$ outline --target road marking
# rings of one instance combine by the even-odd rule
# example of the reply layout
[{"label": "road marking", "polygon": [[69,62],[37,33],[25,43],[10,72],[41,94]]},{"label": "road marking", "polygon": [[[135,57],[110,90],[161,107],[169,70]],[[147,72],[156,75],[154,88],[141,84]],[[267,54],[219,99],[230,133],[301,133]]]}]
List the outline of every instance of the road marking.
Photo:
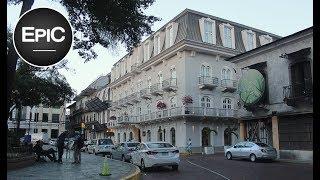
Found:
[{"label": "road marking", "polygon": [[191,164],[206,170],[218,175],[225,179],[230,180],[230,179],[219,173],[215,171],[209,169],[205,167],[199,165],[191,162],[188,160],[186,161],[189,162]]}]

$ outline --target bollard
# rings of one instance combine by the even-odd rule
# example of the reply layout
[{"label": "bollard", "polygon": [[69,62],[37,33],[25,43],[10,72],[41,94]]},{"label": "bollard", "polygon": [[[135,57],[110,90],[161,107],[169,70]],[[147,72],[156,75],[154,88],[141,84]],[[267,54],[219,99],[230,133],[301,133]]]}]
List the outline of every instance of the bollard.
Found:
[{"label": "bollard", "polygon": [[110,176],[111,175],[110,172],[109,165],[108,165],[106,157],[104,157],[103,167],[102,168],[102,172],[98,175],[105,176]]}]

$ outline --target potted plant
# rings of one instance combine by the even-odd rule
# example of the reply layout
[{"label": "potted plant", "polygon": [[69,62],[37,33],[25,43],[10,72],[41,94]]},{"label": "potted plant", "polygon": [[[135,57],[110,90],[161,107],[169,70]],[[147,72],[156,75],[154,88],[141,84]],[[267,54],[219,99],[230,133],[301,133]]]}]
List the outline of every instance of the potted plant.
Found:
[{"label": "potted plant", "polygon": [[188,95],[187,95],[183,97],[182,100],[182,104],[184,105],[185,109],[185,114],[189,114],[190,112],[188,108],[187,109],[188,104],[192,104],[193,102],[192,96]]}]

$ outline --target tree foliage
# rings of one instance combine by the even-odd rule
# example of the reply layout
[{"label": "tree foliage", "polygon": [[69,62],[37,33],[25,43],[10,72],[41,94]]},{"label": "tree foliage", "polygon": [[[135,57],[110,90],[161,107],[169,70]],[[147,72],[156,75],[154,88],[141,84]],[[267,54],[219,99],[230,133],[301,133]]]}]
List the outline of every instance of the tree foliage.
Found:
[{"label": "tree foliage", "polygon": [[59,106],[63,105],[65,101],[70,101],[74,94],[74,92],[66,80],[65,77],[60,74],[57,69],[52,69],[54,68],[43,70],[40,68],[31,66],[22,61],[19,61],[17,70],[16,71],[16,79],[12,94],[12,105],[21,106],[33,106],[37,105],[41,103],[48,106]]},{"label": "tree foliage", "polygon": [[[141,40],[142,36],[152,33],[151,26],[154,22],[158,21],[161,19],[154,16],[145,15],[143,11],[153,4],[155,0],[60,0],[59,2],[65,7],[69,15],[69,19],[75,31],[74,42],[74,49],[78,50],[79,55],[86,61],[96,58],[97,55],[92,48],[97,44],[99,44],[106,48],[112,47],[116,46],[119,42],[124,44],[130,52]],[[18,4],[21,2],[26,3],[34,0],[8,0],[8,3],[14,4]]]}]

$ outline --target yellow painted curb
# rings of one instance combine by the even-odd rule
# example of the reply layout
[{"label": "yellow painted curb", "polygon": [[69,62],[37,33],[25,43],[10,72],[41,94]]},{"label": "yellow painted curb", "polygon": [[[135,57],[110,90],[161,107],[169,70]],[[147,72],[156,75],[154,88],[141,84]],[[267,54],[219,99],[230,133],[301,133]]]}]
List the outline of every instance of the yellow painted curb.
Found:
[{"label": "yellow painted curb", "polygon": [[140,176],[141,172],[139,168],[138,167],[132,164],[134,166],[135,166],[135,172],[130,175],[127,176],[122,178],[124,180],[139,180],[142,178]]}]

